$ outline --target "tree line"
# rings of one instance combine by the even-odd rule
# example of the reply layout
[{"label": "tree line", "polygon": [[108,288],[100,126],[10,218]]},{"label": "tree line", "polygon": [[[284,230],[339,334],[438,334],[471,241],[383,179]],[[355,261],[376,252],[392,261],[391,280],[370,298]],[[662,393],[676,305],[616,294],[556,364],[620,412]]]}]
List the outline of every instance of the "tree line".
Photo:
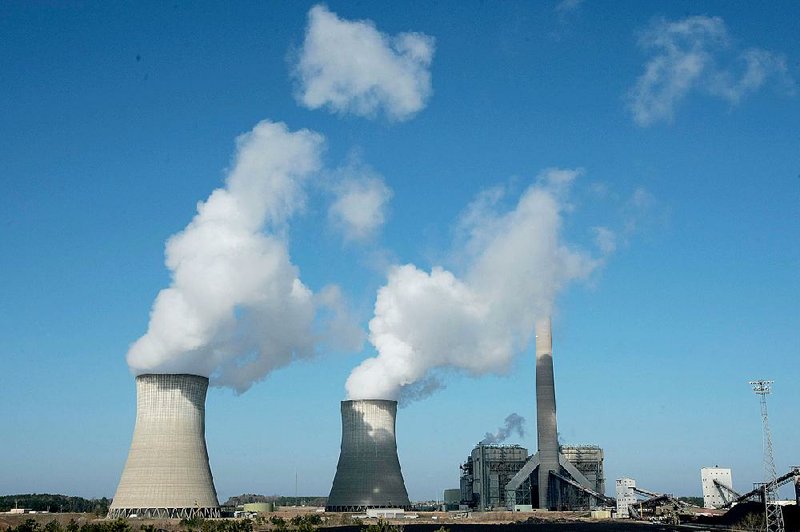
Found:
[{"label": "tree line", "polygon": [[24,508],[36,511],[47,511],[55,513],[93,513],[97,515],[103,515],[107,514],[111,500],[107,498],[94,499],[56,494],[17,494],[0,496],[0,512],[6,512],[14,508]]}]

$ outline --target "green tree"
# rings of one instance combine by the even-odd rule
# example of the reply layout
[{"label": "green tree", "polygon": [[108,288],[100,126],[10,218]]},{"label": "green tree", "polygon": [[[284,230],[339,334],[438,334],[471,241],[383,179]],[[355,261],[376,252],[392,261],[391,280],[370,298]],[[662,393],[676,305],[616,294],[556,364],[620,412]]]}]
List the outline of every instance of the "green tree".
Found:
[{"label": "green tree", "polygon": [[282,518],[278,516],[272,515],[269,520],[273,526],[275,530],[279,532],[283,532],[288,529],[286,521]]},{"label": "green tree", "polygon": [[402,532],[403,527],[390,524],[389,522],[379,517],[377,523],[372,523],[365,527],[362,527],[362,532]]},{"label": "green tree", "polygon": [[63,529],[61,525],[57,520],[53,519],[44,526],[44,532],[63,532]]}]

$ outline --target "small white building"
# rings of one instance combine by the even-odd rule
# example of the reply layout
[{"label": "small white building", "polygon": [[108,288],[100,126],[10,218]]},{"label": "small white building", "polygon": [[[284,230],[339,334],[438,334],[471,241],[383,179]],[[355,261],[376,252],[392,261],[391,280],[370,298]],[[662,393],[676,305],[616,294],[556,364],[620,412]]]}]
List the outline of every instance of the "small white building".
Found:
[{"label": "small white building", "polygon": [[634,490],[636,483],[635,479],[627,478],[616,479],[616,484],[617,518],[626,518],[630,517],[628,507],[636,504],[637,500]]},{"label": "small white building", "polygon": [[391,519],[400,518],[404,518],[405,514],[404,509],[400,508],[368,508],[366,511],[366,517],[369,518]]},{"label": "small white building", "polygon": [[719,508],[732,501],[735,497],[733,490],[731,468],[709,467],[705,467],[701,469],[701,478],[704,506],[706,508]]}]

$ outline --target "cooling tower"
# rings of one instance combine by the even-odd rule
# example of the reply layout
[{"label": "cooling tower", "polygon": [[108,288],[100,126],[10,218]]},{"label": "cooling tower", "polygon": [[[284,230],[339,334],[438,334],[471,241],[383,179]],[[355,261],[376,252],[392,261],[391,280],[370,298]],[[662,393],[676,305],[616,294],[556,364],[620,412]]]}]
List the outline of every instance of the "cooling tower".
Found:
[{"label": "cooling tower", "polygon": [[536,377],[537,433],[538,451],[540,465],[538,469],[538,482],[539,508],[548,508],[548,493],[550,489],[550,471],[560,473],[558,437],[557,429],[552,346],[551,324],[550,318],[537,321],[536,326]]},{"label": "cooling tower", "polygon": [[341,450],[336,473],[325,511],[362,511],[368,508],[395,508],[410,509],[410,503],[404,483],[397,452],[395,432],[397,402],[390,400],[354,400],[341,402],[342,426]]},{"label": "cooling tower", "polygon": [[194,516],[219,517],[219,506],[210,468],[205,439],[205,401],[208,384],[207,377],[184,374],[146,374],[136,377],[137,399],[136,422],[130,451],[117,491],[109,510],[109,518],[134,516],[150,518],[189,518]]}]

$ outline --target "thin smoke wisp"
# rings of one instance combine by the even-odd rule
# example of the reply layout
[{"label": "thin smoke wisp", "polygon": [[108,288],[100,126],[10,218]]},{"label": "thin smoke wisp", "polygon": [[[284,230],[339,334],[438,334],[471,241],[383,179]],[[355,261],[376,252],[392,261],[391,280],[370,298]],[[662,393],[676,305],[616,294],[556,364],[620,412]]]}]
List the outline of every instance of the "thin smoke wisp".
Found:
[{"label": "thin smoke wisp", "polygon": [[515,433],[520,437],[524,437],[525,433],[524,424],[526,419],[516,413],[510,413],[505,419],[505,424],[498,428],[497,432],[493,434],[488,432],[484,436],[483,440],[480,442],[483,444],[489,445],[502,443]]}]

